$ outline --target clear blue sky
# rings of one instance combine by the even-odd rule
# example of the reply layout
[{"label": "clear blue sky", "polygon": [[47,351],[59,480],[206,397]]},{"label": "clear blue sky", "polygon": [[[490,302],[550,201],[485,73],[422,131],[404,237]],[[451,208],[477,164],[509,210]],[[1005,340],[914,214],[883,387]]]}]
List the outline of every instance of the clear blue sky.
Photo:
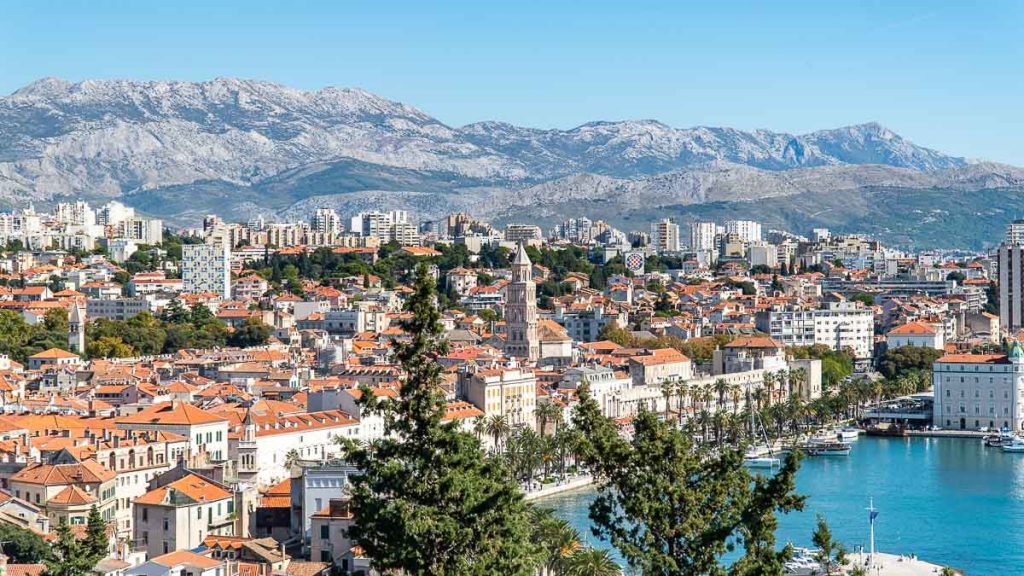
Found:
[{"label": "clear blue sky", "polygon": [[0,13],[0,93],[8,93],[39,77],[171,79],[199,80],[222,76],[267,79],[302,88],[356,86],[417,106],[452,126],[490,118],[536,127],[571,127],[590,120],[654,118],[674,126],[713,125],[801,132],[875,120],[921,144],[951,153],[1024,165],[1024,3],[994,1],[976,2],[840,1],[572,2],[561,0],[501,2],[485,1],[284,1],[234,0],[86,1],[6,0]]}]

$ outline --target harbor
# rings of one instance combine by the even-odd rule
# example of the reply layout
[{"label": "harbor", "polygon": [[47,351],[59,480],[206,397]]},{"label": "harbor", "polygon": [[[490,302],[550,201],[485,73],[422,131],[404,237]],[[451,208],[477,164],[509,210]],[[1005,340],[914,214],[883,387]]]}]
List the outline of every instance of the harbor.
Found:
[{"label": "harbor", "polygon": [[[781,517],[777,537],[779,546],[791,541],[797,547],[809,547],[817,513],[825,516],[835,538],[852,551],[869,549],[869,518],[866,509],[872,500],[878,514],[875,523],[875,548],[881,558],[887,559],[880,574],[937,574],[943,566],[952,566],[970,576],[1024,574],[1024,454],[1004,451],[998,447],[986,447],[980,436],[967,438],[935,436],[879,437],[862,435],[846,456],[805,458],[797,479],[798,493],[808,496],[804,511]],[[590,488],[542,500],[570,523],[595,546],[609,546],[591,535],[588,508],[595,495]]]}]

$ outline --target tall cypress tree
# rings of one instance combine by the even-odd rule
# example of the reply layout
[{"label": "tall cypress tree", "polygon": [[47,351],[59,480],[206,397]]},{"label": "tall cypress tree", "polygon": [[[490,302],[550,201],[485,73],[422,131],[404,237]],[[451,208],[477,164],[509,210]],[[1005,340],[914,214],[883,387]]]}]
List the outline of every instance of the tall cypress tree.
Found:
[{"label": "tall cypress tree", "polygon": [[83,545],[87,553],[92,555],[97,562],[107,556],[109,547],[109,539],[107,533],[106,524],[102,518],[96,506],[92,506],[89,514],[87,520],[86,536]]},{"label": "tall cypress tree", "polygon": [[59,523],[56,531],[57,539],[52,545],[52,557],[46,560],[46,576],[85,576],[91,573],[98,560],[85,543],[78,541],[75,537],[66,521],[62,518]]},{"label": "tall cypress tree", "polygon": [[365,387],[360,400],[366,412],[383,416],[386,437],[368,448],[348,443],[345,450],[351,462],[363,471],[352,479],[351,509],[356,520],[347,534],[362,547],[378,571],[443,576],[496,574],[511,575],[531,575],[542,560],[541,548],[532,542],[528,508],[520,491],[499,459],[486,458],[475,435],[462,431],[456,422],[444,422],[445,400],[440,388],[442,368],[435,360],[447,350],[435,297],[435,283],[423,263],[417,267],[413,294],[407,299],[406,308],[413,315],[403,326],[412,340],[393,344],[404,373],[398,399],[377,399]]}]

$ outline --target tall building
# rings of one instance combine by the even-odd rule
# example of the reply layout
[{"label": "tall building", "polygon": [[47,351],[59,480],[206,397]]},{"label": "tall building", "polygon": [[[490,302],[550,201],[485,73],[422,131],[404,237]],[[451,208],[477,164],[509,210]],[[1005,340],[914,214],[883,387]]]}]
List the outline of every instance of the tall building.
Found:
[{"label": "tall building", "polygon": [[68,319],[68,345],[70,351],[80,354],[84,354],[85,350],[85,330],[86,312],[76,301],[71,307]]},{"label": "tall building", "polygon": [[874,337],[874,315],[872,310],[865,308],[858,302],[844,301],[841,302],[827,302],[817,309],[811,309],[794,306],[775,306],[756,315],[756,325],[757,329],[770,335],[772,339],[786,346],[799,346],[824,345],[833,350],[850,349],[858,360],[872,357]]},{"label": "tall building", "polygon": [[1012,333],[1024,327],[1024,268],[1021,263],[1024,259],[1024,244],[1011,242],[1000,245],[998,249],[998,275],[999,313],[1000,327]]},{"label": "tall building", "polygon": [[718,226],[713,222],[704,222],[696,221],[691,224],[690,249],[694,251],[708,251],[716,249],[716,237],[718,233]]},{"label": "tall building", "polygon": [[542,239],[542,232],[539,226],[523,224],[507,224],[504,235],[506,241],[520,243],[527,243],[531,241]]},{"label": "tall building", "polygon": [[754,221],[744,220],[733,220],[725,222],[725,232],[728,234],[736,234],[745,242],[759,242],[762,238],[762,228],[760,223]]},{"label": "tall building", "polygon": [[1014,245],[1024,245],[1024,219],[1017,219],[1010,223],[1007,228],[1006,243]]},{"label": "tall building", "polygon": [[675,252],[680,250],[680,242],[679,225],[666,218],[651,224],[651,244],[658,252]]},{"label": "tall building", "polygon": [[316,210],[312,218],[311,225],[312,229],[318,232],[329,233],[338,233],[342,232],[341,222],[339,217],[335,210],[325,207],[321,207]]},{"label": "tall building", "polygon": [[208,244],[187,244],[182,246],[183,251],[182,268],[183,289],[187,293],[194,293],[211,292],[219,294],[223,298],[230,298],[231,289],[230,274],[230,248],[226,241],[221,240]]},{"label": "tall building", "polygon": [[532,264],[527,254],[525,245],[520,243],[512,265],[513,278],[507,287],[505,310],[506,337],[505,350],[507,355],[535,362],[539,357],[539,347],[536,293],[536,287],[532,277]]}]

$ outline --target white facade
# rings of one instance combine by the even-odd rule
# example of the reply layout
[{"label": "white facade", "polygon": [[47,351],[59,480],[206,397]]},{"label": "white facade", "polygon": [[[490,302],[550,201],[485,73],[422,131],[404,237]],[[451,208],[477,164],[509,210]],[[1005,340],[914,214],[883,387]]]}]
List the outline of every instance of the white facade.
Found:
[{"label": "white facade", "polygon": [[732,220],[725,223],[725,232],[728,234],[736,234],[745,242],[757,242],[762,240],[762,227],[760,223],[754,221],[744,220]]},{"label": "white facade", "polygon": [[1009,357],[1005,355],[959,354],[945,356],[933,364],[934,411],[933,424],[948,429],[1008,428],[1019,432],[1024,429],[1024,358],[1018,345]]},{"label": "white facade", "polygon": [[851,349],[857,359],[870,358],[873,350],[874,330],[874,313],[855,302],[840,302],[838,303],[826,303],[823,308],[815,309],[789,308],[775,309],[759,314],[757,320],[758,329],[769,334],[771,338],[787,346],[808,346],[820,344],[835,350]]},{"label": "white facade", "polygon": [[717,248],[716,237],[719,232],[718,226],[713,222],[698,222],[691,223],[690,249],[695,252],[704,251],[712,251]]},{"label": "white facade", "polygon": [[336,211],[330,208],[322,207],[316,210],[312,218],[311,225],[312,229],[319,232],[328,233],[340,233],[342,230],[341,221]]},{"label": "white facade", "polygon": [[679,225],[666,218],[652,224],[651,227],[651,244],[658,252],[675,252],[680,250],[680,238]]},{"label": "white facade", "polygon": [[185,293],[194,293],[211,292],[219,294],[222,298],[229,299],[231,294],[230,275],[230,249],[227,243],[222,241],[209,244],[187,244],[182,246],[183,252],[182,269],[183,285]]}]

